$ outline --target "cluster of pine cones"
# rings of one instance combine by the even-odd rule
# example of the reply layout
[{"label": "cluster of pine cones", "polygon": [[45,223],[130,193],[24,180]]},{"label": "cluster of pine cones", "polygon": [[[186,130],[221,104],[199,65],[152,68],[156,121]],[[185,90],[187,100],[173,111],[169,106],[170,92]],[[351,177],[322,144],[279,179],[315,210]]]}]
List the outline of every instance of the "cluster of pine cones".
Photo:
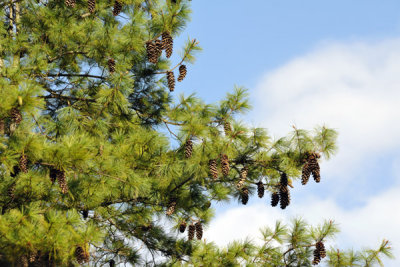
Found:
[{"label": "cluster of pine cones", "polygon": [[[201,222],[200,221],[196,221],[198,222],[192,223],[188,226],[188,240],[193,240],[195,233],[198,240],[201,240],[203,235],[203,227]],[[187,227],[187,223],[184,221],[182,221],[179,226],[179,231],[182,233],[184,233]]]},{"label": "cluster of pine cones", "polygon": [[[113,12],[112,12],[114,16],[117,16],[122,10],[122,3],[117,0],[115,0],[114,3]],[[92,15],[95,11],[96,3],[96,0],[88,0],[88,10]],[[65,4],[67,7],[74,8],[76,5],[76,0],[65,0]]]},{"label": "cluster of pine cones", "polygon": [[319,157],[321,156],[317,153],[313,152],[312,153],[308,153],[302,171],[302,177],[301,181],[302,185],[306,185],[308,181],[311,174],[312,174],[313,178],[314,178],[315,182],[319,183],[321,178],[320,175],[320,167],[318,161]]},{"label": "cluster of pine cones", "polygon": [[271,206],[276,207],[280,201],[280,205],[281,209],[285,209],[290,203],[290,192],[288,186],[288,178],[286,173],[282,172],[281,174],[279,186],[279,192],[273,192],[271,196]]},{"label": "cluster of pine cones", "polygon": [[[227,155],[222,153],[220,157],[221,169],[223,176],[227,176],[228,175],[230,170],[229,159]],[[217,159],[210,159],[209,162],[209,172],[211,177],[215,180],[217,180],[219,176],[218,165]]]},{"label": "cluster of pine cones", "polygon": [[321,261],[321,259],[326,257],[326,252],[325,247],[322,241],[318,241],[316,244],[316,247],[313,253],[314,257],[313,261],[312,262],[313,265],[318,265]]}]

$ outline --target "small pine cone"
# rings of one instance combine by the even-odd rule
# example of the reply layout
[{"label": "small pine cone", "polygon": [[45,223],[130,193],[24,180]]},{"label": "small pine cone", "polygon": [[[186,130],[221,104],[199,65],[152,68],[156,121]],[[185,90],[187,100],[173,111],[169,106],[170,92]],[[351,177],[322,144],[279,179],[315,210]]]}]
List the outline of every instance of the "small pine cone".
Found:
[{"label": "small pine cone", "polygon": [[186,229],[187,225],[188,224],[184,221],[183,220],[179,226],[179,231],[180,233],[184,233]]},{"label": "small pine cone", "polygon": [[65,194],[67,193],[69,189],[68,190],[68,185],[66,180],[66,176],[65,172],[61,170],[57,170],[56,178],[59,184],[62,193]]},{"label": "small pine cone", "polygon": [[65,0],[65,5],[69,7],[74,8],[76,4],[76,0]]},{"label": "small pine cone", "polygon": [[0,119],[0,133],[2,136],[5,132],[5,123],[4,119]]},{"label": "small pine cone", "polygon": [[57,178],[58,170],[53,168],[50,169],[50,173],[49,175],[52,183],[54,184]]},{"label": "small pine cone", "polygon": [[211,175],[214,180],[218,179],[218,172],[217,165],[217,161],[216,159],[213,159],[209,160],[209,171]]},{"label": "small pine cone", "polygon": [[314,257],[314,258],[312,262],[313,265],[317,265],[319,264],[321,260],[321,256],[318,249],[315,249],[313,253]]},{"label": "small pine cone", "polygon": [[287,174],[283,172],[282,174],[281,172],[280,181],[280,185],[286,187],[288,186],[288,179]]},{"label": "small pine cone", "polygon": [[226,136],[230,136],[232,134],[232,130],[231,125],[228,121],[225,121],[224,124],[224,131]]},{"label": "small pine cone", "polygon": [[147,41],[146,44],[146,50],[149,63],[150,62],[154,64],[156,64],[158,61],[157,50],[157,46],[155,42],[151,41]]},{"label": "small pine cone", "polygon": [[308,161],[304,164],[302,171],[302,175],[301,182],[302,185],[306,185],[308,181],[311,174],[311,169],[309,164]]},{"label": "small pine cone", "polygon": [[326,256],[326,252],[325,247],[322,241],[320,241],[316,243],[316,250],[320,251],[319,252],[319,254],[321,258],[325,258]]},{"label": "small pine cone", "polygon": [[175,88],[175,80],[174,73],[171,71],[167,71],[167,79],[168,85],[170,92],[173,92]]},{"label": "small pine cone", "polygon": [[320,174],[320,167],[317,161],[316,165],[312,171],[313,179],[314,177],[315,182],[319,183],[321,179]]},{"label": "small pine cone", "polygon": [[113,9],[113,16],[117,16],[121,11],[122,9],[122,5],[119,1],[115,0],[115,1]]},{"label": "small pine cone", "polygon": [[10,199],[14,199],[15,198],[15,194],[16,186],[15,182],[11,184],[7,191],[8,197],[9,195]]},{"label": "small pine cone", "polygon": [[22,116],[20,110],[18,108],[15,108],[11,109],[10,113],[11,121],[16,124],[20,124],[22,120]]},{"label": "small pine cone", "polygon": [[173,40],[169,32],[163,32],[162,35],[162,46],[163,50],[165,50],[167,58],[170,58],[172,54],[173,50]]},{"label": "small pine cone", "polygon": [[189,225],[188,230],[188,240],[193,240],[195,232],[196,229],[194,224],[193,223]]},{"label": "small pine cone", "polygon": [[195,225],[196,234],[196,238],[199,240],[201,240],[203,235],[203,227],[201,223],[202,222],[197,222]]},{"label": "small pine cone", "polygon": [[23,255],[19,257],[17,265],[19,267],[28,267],[29,263],[28,258],[26,255]]},{"label": "small pine cone", "polygon": [[75,252],[75,256],[79,264],[84,264],[84,263],[89,261],[89,253],[82,248],[81,246],[77,246]]},{"label": "small pine cone", "polygon": [[244,187],[241,191],[241,200],[243,205],[246,205],[248,203],[249,197],[249,192],[247,187]]},{"label": "small pine cone", "polygon": [[247,178],[248,170],[247,166],[246,166],[242,168],[240,172],[240,178],[237,184],[236,185],[236,186],[239,190],[244,184]]},{"label": "small pine cone", "polygon": [[107,63],[108,64],[108,68],[110,73],[114,73],[115,72],[115,68],[116,64],[114,59],[112,58],[110,58]]},{"label": "small pine cone", "polygon": [[38,256],[38,252],[36,251],[34,251],[30,253],[29,258],[29,262],[31,263],[36,261]]},{"label": "small pine cone", "polygon": [[185,77],[187,73],[187,70],[186,65],[180,65],[179,70],[179,75],[177,79],[178,82],[181,82]]},{"label": "small pine cone", "polygon": [[191,158],[193,151],[193,144],[192,140],[188,139],[185,144],[185,157],[187,158]]},{"label": "small pine cone", "polygon": [[228,156],[225,154],[224,153],[221,157],[221,163],[222,173],[225,177],[226,176],[229,174],[230,168]]},{"label": "small pine cone", "polygon": [[19,168],[22,172],[26,173],[28,172],[27,163],[28,165],[28,160],[26,155],[24,154],[20,157],[19,162]]},{"label": "small pine cone", "polygon": [[95,12],[96,0],[88,0],[88,11],[93,14]]},{"label": "small pine cone", "polygon": [[272,192],[271,199],[271,206],[274,207],[278,205],[280,199],[279,194],[278,192],[274,192],[273,194]]},{"label": "small pine cone", "polygon": [[259,199],[260,197],[261,199],[264,195],[265,190],[264,185],[262,182],[263,181],[259,181],[257,184],[257,190]]},{"label": "small pine cone", "polygon": [[155,42],[154,46],[155,48],[155,53],[156,59],[158,62],[158,58],[161,56],[162,52],[162,41],[158,39],[156,39]]},{"label": "small pine cone", "polygon": [[279,199],[280,197],[280,205],[281,209],[285,209],[290,203],[290,193],[288,188],[286,187],[288,186],[280,186]]},{"label": "small pine cone", "polygon": [[175,212],[175,209],[177,204],[176,199],[171,199],[171,200],[168,206],[166,213],[166,215],[170,216],[171,215]]}]

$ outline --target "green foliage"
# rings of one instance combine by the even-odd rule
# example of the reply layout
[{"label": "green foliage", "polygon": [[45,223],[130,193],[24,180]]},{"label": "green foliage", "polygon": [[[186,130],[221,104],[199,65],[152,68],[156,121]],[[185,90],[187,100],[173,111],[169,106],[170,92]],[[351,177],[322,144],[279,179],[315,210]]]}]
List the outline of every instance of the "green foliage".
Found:
[{"label": "green foliage", "polygon": [[[160,38],[163,32],[169,32],[173,38],[179,35],[187,24],[191,12],[188,0],[121,0],[122,13],[113,17],[113,1],[97,0],[94,15],[87,11],[87,1],[77,0],[74,8],[66,5],[64,0],[7,0],[0,3],[0,160],[0,249],[1,264],[13,265],[25,257],[33,257],[43,265],[69,266],[78,264],[75,255],[76,246],[91,253],[91,263],[101,265],[112,259],[117,262],[141,265],[151,264],[153,260],[145,255],[156,255],[166,262],[170,259],[183,260],[192,255],[194,261],[206,252],[220,259],[222,266],[235,265],[238,260],[248,261],[260,249],[249,241],[235,242],[226,250],[220,250],[211,244],[204,244],[200,251],[184,237],[169,232],[164,225],[169,224],[176,228],[181,221],[209,223],[214,214],[212,203],[238,197],[237,182],[242,168],[246,166],[249,171],[245,185],[254,193],[257,181],[263,180],[268,191],[275,192],[279,185],[279,177],[285,171],[293,181],[299,179],[307,152],[320,152],[328,159],[336,149],[336,131],[322,126],[311,133],[297,128],[288,136],[273,141],[265,129],[251,128],[236,117],[250,109],[247,90],[239,86],[218,104],[206,104],[194,95],[174,98],[167,88],[166,72],[176,70],[183,62],[193,63],[200,48],[196,39],[189,40],[183,48],[178,62],[173,62],[162,55],[156,64],[148,62],[146,43]],[[286,234],[287,228],[278,223],[274,231],[266,229],[263,233],[265,241],[292,242],[296,253],[305,253],[302,247],[313,240],[328,237],[335,232],[331,227],[311,230],[299,219],[291,231],[305,240],[298,240]],[[211,158],[221,163],[221,154],[227,155],[231,169],[228,175],[219,175],[218,180],[210,177],[208,163]],[[185,144],[188,139],[193,140],[193,152],[191,158],[185,158]],[[273,260],[283,259],[276,248],[266,246]],[[364,261],[377,262],[376,255],[366,253]],[[27,157],[27,173],[21,167],[21,156]],[[171,208],[171,203],[176,203],[171,216],[166,216],[166,210]],[[224,133],[224,123],[230,123],[231,132]],[[110,59],[115,61],[115,71],[109,70]],[[63,193],[61,186],[69,188]]]}]

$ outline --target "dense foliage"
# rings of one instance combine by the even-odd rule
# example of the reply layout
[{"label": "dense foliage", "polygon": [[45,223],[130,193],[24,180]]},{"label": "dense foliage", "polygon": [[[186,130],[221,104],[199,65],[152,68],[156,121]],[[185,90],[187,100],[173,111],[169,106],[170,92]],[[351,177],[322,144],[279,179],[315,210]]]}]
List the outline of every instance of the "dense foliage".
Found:
[{"label": "dense foliage", "polygon": [[[0,3],[0,151],[1,158],[0,179],[0,257],[3,265],[61,266],[90,263],[96,265],[126,262],[139,265],[152,264],[153,256],[162,262],[186,260],[195,252],[191,261],[197,266],[209,264],[199,262],[211,246],[216,257],[225,258],[234,266],[239,259],[231,257],[236,245],[229,247],[226,253],[212,245],[189,240],[183,235],[171,234],[164,223],[180,228],[183,223],[202,233],[202,226],[209,223],[213,215],[212,202],[236,198],[245,199],[260,190],[286,197],[283,208],[290,204],[289,186],[292,180],[300,178],[303,166],[311,154],[328,158],[335,150],[336,132],[321,126],[312,132],[296,129],[288,136],[274,141],[263,128],[251,128],[236,119],[250,108],[245,88],[237,88],[220,103],[207,105],[194,95],[175,97],[175,74],[181,82],[190,72],[189,64],[194,62],[194,53],[200,49],[197,40],[191,40],[181,49],[173,47],[173,39],[181,33],[189,19],[189,1],[137,0],[5,0]],[[257,256],[255,247],[244,250],[257,264],[270,256]],[[280,262],[283,258],[278,250],[271,248],[271,257]],[[279,241],[280,236],[265,232],[265,237]],[[168,57],[182,52],[176,63]],[[285,254],[290,262],[296,249]],[[307,234],[304,244],[311,244],[311,237]],[[286,184],[282,186],[282,177],[289,177]],[[240,258],[247,259],[242,252]],[[310,248],[303,253],[310,254]]]}]

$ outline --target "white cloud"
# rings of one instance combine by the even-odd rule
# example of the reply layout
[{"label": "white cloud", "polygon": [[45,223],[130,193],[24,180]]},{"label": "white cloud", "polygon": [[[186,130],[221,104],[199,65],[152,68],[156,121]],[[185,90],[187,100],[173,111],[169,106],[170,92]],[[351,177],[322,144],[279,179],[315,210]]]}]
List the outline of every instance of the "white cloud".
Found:
[{"label": "white cloud", "polygon": [[[313,224],[331,218],[339,223],[342,231],[338,238],[338,246],[359,248],[366,247],[377,247],[382,239],[386,238],[392,241],[396,256],[400,254],[400,214],[397,209],[400,202],[400,106],[400,38],[373,43],[322,44],[313,51],[290,61],[279,68],[266,74],[261,80],[254,95],[256,121],[259,126],[267,128],[276,136],[281,136],[290,131],[293,124],[299,128],[311,129],[315,126],[324,124],[339,131],[338,147],[340,152],[331,160],[322,164],[323,180],[321,184],[302,187],[296,185],[293,195],[293,202],[287,210],[274,209],[258,202],[250,206],[234,208],[219,214],[207,231],[205,237],[214,241],[221,245],[238,238],[251,237],[256,239],[260,227],[274,224],[276,220],[284,218],[285,221],[298,214]],[[369,187],[369,194],[357,195],[359,187]],[[400,266],[400,255],[396,261],[386,261],[386,266]],[[346,204],[359,197],[363,205],[354,206]],[[377,173],[367,173],[377,169],[388,168],[382,177]],[[376,191],[377,182],[381,190]]]},{"label": "white cloud", "polygon": [[[290,126],[294,124],[300,128],[312,128],[317,125],[325,124],[330,127],[336,128],[339,132],[339,144],[340,152],[327,167],[332,175],[338,172],[343,172],[344,168],[356,170],[355,166],[359,165],[368,156],[374,157],[378,154],[398,150],[400,145],[400,73],[400,39],[371,44],[362,43],[342,44],[323,44],[314,51],[295,59],[279,68],[266,74],[260,81],[255,94],[255,113],[263,116],[256,119],[261,126],[266,127],[273,133],[280,136],[291,130]],[[336,166],[342,166],[339,170]]]}]

